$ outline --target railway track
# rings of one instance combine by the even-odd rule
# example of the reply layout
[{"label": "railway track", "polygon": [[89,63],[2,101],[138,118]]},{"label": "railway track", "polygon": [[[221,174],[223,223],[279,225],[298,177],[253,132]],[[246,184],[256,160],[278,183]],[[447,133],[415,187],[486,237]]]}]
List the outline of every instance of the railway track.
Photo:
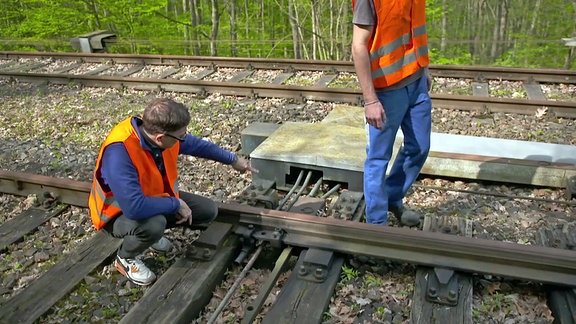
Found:
[{"label": "railway track", "polygon": [[[572,279],[563,272],[571,273],[573,255],[556,254],[557,249],[573,250],[574,241],[572,224],[559,228],[542,227],[538,236],[540,245],[555,247],[549,257],[550,248],[541,248],[513,244],[513,250],[507,250],[510,244],[481,240],[490,244],[477,246],[465,244],[457,249],[453,247],[461,242],[478,242],[467,237],[451,238],[435,233],[426,233],[395,228],[390,231],[367,233],[361,227],[349,226],[352,222],[346,222],[346,227],[338,226],[342,221],[331,220],[326,223],[322,220],[302,215],[307,208],[296,204],[297,211],[279,212],[244,206],[235,209],[232,205],[222,205],[223,225],[211,230],[218,235],[241,238],[274,246],[272,250],[279,251],[278,270],[273,265],[267,280],[262,280],[262,288],[255,293],[256,299],[244,306],[242,322],[248,323],[260,313],[269,314],[268,320],[258,317],[263,322],[268,321],[302,323],[325,316],[317,311],[326,309],[325,303],[332,298],[337,298],[333,294],[335,282],[341,278],[344,261],[351,254],[361,254],[369,256],[369,260],[394,260],[401,264],[413,264],[418,267],[418,276],[412,283],[415,287],[409,318],[416,323],[428,323],[432,317],[439,319],[452,319],[455,312],[469,315],[470,300],[465,297],[472,287],[472,279],[492,275],[514,278],[520,282],[535,282],[537,286],[548,287],[560,285],[561,289],[547,289],[550,308],[556,318],[563,318],[569,306],[561,303],[572,298],[573,288],[564,288],[567,281]],[[287,86],[286,98],[308,99],[309,89],[318,90],[317,100],[335,101],[336,96],[348,97],[348,92],[355,93],[351,100],[358,100],[358,90],[354,90],[354,84],[345,82],[345,76],[352,72],[350,62],[345,62],[342,67],[333,67],[316,62],[301,62],[281,61],[272,66],[268,60],[239,59],[205,58],[142,56],[109,56],[104,62],[101,55],[72,54],[67,58],[54,58],[71,54],[34,53],[27,59],[8,53],[0,59],[0,74],[7,78],[47,83],[44,72],[57,75],[53,83],[66,84],[72,83],[105,87],[140,87],[145,90],[165,90],[190,92],[200,94],[216,92],[248,96],[263,96],[254,90],[251,78],[257,79],[255,89],[276,90],[267,92],[267,96],[276,96],[275,92],[282,93]],[[202,263],[208,270],[199,271],[191,253],[181,260],[171,263],[170,267],[161,271],[163,277],[150,289],[129,295],[133,287],[127,286],[117,287],[118,293],[139,301],[137,306],[133,303],[126,303],[121,322],[165,322],[190,321],[197,314],[214,311],[219,304],[201,308],[212,295],[219,296],[216,304],[222,300],[224,293],[218,292],[216,287],[221,284],[221,277],[226,277],[219,271],[234,261],[237,251],[243,249],[234,242],[234,249],[226,244],[225,249],[212,254],[214,262]],[[25,314],[23,318],[38,318],[38,322],[49,322],[52,314],[72,306],[68,304],[70,299],[78,299],[77,290],[96,289],[85,283],[95,279],[95,272],[109,272],[110,268],[105,266],[115,250],[114,242],[96,241],[108,247],[94,259],[86,258],[80,252],[92,244],[70,243],[71,253],[65,254],[74,263],[59,262],[28,283],[27,293],[18,294],[18,299],[0,303],[0,323],[7,319],[16,319],[16,314]],[[86,195],[86,183],[65,181],[60,185],[58,179],[38,177],[34,179],[12,173],[0,179],[1,191],[20,195],[33,192],[42,199],[46,195],[45,203],[48,208],[53,198],[58,197],[58,201],[71,206],[83,206]],[[456,69],[436,73],[432,66],[433,75],[437,78],[459,77],[468,78],[485,90],[481,85],[490,80],[507,79],[525,81],[526,86],[535,82],[556,83],[534,71],[515,75],[505,71],[481,72],[474,74]],[[278,302],[276,308],[261,311],[260,306],[265,305],[266,291],[273,291],[277,287],[271,288],[287,267],[297,274],[303,266],[309,280],[289,279],[288,289],[282,289],[282,293],[275,295]],[[424,229],[434,232],[450,233],[465,236],[469,235],[469,224],[465,222],[449,223],[440,217],[427,219]],[[481,96],[458,96],[478,100],[468,108],[483,112],[502,111],[525,113],[535,113],[529,108],[486,106]],[[55,222],[57,210],[38,210],[31,209],[18,219],[47,219],[49,223]],[[197,248],[201,253],[206,246],[218,247],[223,241],[199,238],[202,247],[186,246],[186,252]],[[7,231],[25,239],[39,227],[33,224],[30,229]],[[308,281],[314,281],[314,274],[319,267],[319,277],[326,275],[327,283],[319,288]],[[291,291],[309,290],[313,292],[312,301],[291,295]],[[145,78],[127,73],[131,68],[138,69],[156,71]],[[313,82],[303,85],[289,81],[298,79],[300,75],[313,75]],[[242,263],[250,262],[258,249],[259,245],[247,250]],[[450,278],[447,284],[431,283],[421,278],[429,277]],[[454,302],[449,289],[458,284],[457,306],[446,305]],[[378,318],[378,309],[368,305],[362,311]],[[334,206],[330,206],[335,214],[349,214],[349,205],[337,210]],[[73,69],[54,74],[52,69],[63,64]],[[113,316],[101,311],[92,319],[96,321]],[[293,265],[294,259],[310,248],[314,252],[298,257],[297,265]],[[325,77],[333,81],[324,85],[314,85]],[[447,271],[429,272],[429,269],[455,269],[454,274]],[[190,77],[198,77],[211,70],[215,73],[191,81]],[[340,89],[338,96],[325,91],[331,88]],[[64,76],[75,69],[78,74],[71,75],[75,80],[68,79]],[[494,98],[495,102],[511,100],[515,102],[527,100]],[[295,313],[284,313],[286,309],[297,311],[303,317],[294,317]],[[87,239],[105,240],[88,232]],[[10,249],[16,250],[17,241],[9,244],[4,242]],[[97,79],[85,74],[99,70]],[[286,78],[274,88],[272,82],[279,76],[278,80]],[[161,83],[154,83],[157,76],[166,75]],[[21,69],[20,76],[10,76],[13,70]],[[336,256],[324,254],[324,250],[337,251]],[[21,72],[36,64],[45,64],[26,72]],[[573,84],[569,76],[558,82]],[[430,294],[429,288],[438,289],[435,297]],[[391,237],[382,247],[381,237]],[[113,75],[122,71],[128,75],[122,77]],[[453,109],[468,109],[461,103]],[[570,323],[570,314],[560,323]],[[406,242],[398,237],[407,237],[415,240]],[[74,309],[85,316],[84,310],[80,307]],[[485,255],[494,255],[493,259],[483,260]],[[86,210],[80,209],[78,217],[82,217]],[[196,282],[206,283],[206,287],[199,287]],[[179,290],[179,286],[189,288],[186,292]],[[111,280],[122,283],[121,278],[116,277]],[[380,239],[378,246],[372,241],[376,238]],[[570,261],[568,267],[563,269],[565,261]],[[541,260],[535,258],[543,255],[547,257]],[[269,203],[270,199],[264,199],[261,203]],[[221,79],[225,74],[227,79],[224,83]],[[467,316],[462,322],[471,322]],[[431,247],[423,252],[422,246]],[[28,73],[35,70],[38,76]],[[255,201],[245,201],[252,206]],[[351,241],[351,246],[346,246],[346,241]],[[44,195],[45,191],[56,193]],[[427,301],[435,298],[437,303]],[[255,77],[270,74],[270,77]],[[545,259],[548,265],[540,264]],[[75,318],[79,321],[88,317]],[[490,233],[490,227],[483,230]],[[209,317],[210,313],[199,316]],[[551,71],[552,76],[559,71]],[[210,277],[204,273],[214,273]],[[315,309],[305,309],[305,305]],[[59,237],[60,233],[50,234]],[[549,77],[558,79],[558,75]],[[146,79],[140,85],[140,79]],[[40,233],[40,242],[44,233]],[[71,282],[79,283],[75,287]],[[436,97],[435,103],[441,102]],[[22,250],[27,254],[33,252]]]},{"label": "railway track", "polygon": [[[224,269],[234,262],[253,264],[265,244],[280,252],[274,266],[259,294],[246,309],[242,323],[249,323],[256,318],[276,281],[290,263],[290,258],[299,255],[290,277],[263,318],[261,323],[320,323],[338,281],[346,255],[359,255],[417,265],[418,270],[410,319],[415,323],[429,323],[436,319],[454,319],[454,314],[460,314],[463,323],[472,323],[469,295],[472,274],[501,276],[525,281],[540,282],[548,287],[555,318],[568,318],[562,310],[575,306],[566,301],[573,296],[576,285],[576,255],[573,249],[576,241],[573,229],[565,228],[559,232],[569,233],[564,237],[542,233],[542,245],[550,247],[523,245],[465,237],[470,228],[464,223],[443,223],[441,219],[427,219],[424,226],[429,232],[399,228],[374,226],[357,222],[362,210],[361,195],[350,192],[343,192],[325,214],[331,217],[316,217],[317,209],[309,206],[325,206],[320,201],[309,196],[294,200],[289,211],[260,207],[270,203],[277,194],[272,190],[273,184],[260,183],[249,186],[240,197],[241,204],[221,204],[219,220],[204,231],[183,258],[177,260],[123,317],[121,322],[191,322],[200,314],[224,275]],[[0,322],[32,322],[40,320],[57,303],[73,291],[75,286],[113,256],[119,242],[98,233],[74,247],[67,256],[42,273],[24,289],[0,305]],[[0,170],[0,192],[22,196],[35,195],[41,198],[43,208],[33,208],[0,226],[1,237],[0,246],[3,250],[22,239],[43,223],[59,215],[70,205],[85,208],[90,183]],[[217,309],[226,307],[226,297],[222,299]]]},{"label": "railway track", "polygon": [[[323,61],[279,60],[236,58],[107,54],[0,52],[0,77],[26,82],[61,84],[78,84],[91,87],[108,87],[195,93],[202,96],[212,93],[260,98],[265,97],[290,98],[299,101],[313,100],[345,103],[360,105],[363,99],[355,79],[352,63],[343,61]],[[541,84],[576,84],[576,71],[541,69],[523,69],[492,67],[433,66],[429,69],[433,78],[456,78],[469,80],[465,92],[471,95],[435,93],[433,88],[432,95],[434,107],[439,108],[475,111],[482,113],[492,113],[499,112],[521,114],[534,114],[544,109],[560,117],[576,118],[576,101],[548,100],[542,91]],[[490,95],[490,80],[508,80],[522,82],[526,99],[494,97]]]}]

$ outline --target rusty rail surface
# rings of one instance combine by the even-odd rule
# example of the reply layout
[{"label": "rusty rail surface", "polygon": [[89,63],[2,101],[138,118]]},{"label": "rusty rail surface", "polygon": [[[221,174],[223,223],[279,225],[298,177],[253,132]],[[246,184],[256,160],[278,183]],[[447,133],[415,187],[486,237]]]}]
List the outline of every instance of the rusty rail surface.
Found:
[{"label": "rusty rail surface", "polygon": [[[342,61],[212,57],[122,54],[116,54],[28,52],[0,52],[0,58],[9,59],[27,58],[36,59],[54,59],[75,61],[79,64],[88,63],[98,63],[107,68],[117,64],[133,64],[142,68],[146,65],[162,65],[175,71],[185,65],[199,66],[211,71],[221,68],[234,68],[243,69],[247,74],[256,69],[282,70],[291,75],[299,71],[320,71],[327,77],[326,81],[316,85],[286,85],[281,82],[274,84],[240,82],[242,78],[233,82],[222,82],[201,80],[182,80],[170,78],[165,76],[144,78],[130,77],[134,72],[123,75],[104,76],[87,74],[49,73],[34,72],[35,68],[26,71],[0,70],[0,77],[27,82],[35,82],[59,84],[79,84],[90,87],[123,88],[150,91],[160,90],[164,91],[194,93],[202,96],[211,93],[259,98],[288,98],[303,102],[307,100],[338,102],[358,105],[362,105],[363,97],[360,89],[330,86],[331,79],[341,72],[355,73],[352,62]],[[533,114],[544,108],[559,117],[576,118],[576,102],[536,99],[523,99],[467,96],[463,95],[431,94],[434,107],[448,109],[475,111],[482,113],[498,113]],[[432,65],[430,69],[432,76],[439,77],[469,78],[481,82],[488,80],[515,80],[530,84],[540,82],[563,83],[576,83],[576,71],[547,69],[529,69],[475,66],[448,66]]]},{"label": "rusty rail surface", "polygon": [[[361,106],[363,99],[360,89],[273,84],[257,84],[237,82],[224,82],[197,80],[186,80],[122,77],[116,76],[97,76],[62,74],[10,72],[0,71],[0,76],[17,79],[23,82],[39,82],[65,85],[72,84],[79,84],[91,87],[116,88],[130,88],[138,90],[195,93],[202,95],[210,93],[219,93],[225,95],[242,96],[258,98],[289,98],[301,101],[311,100],[337,102],[341,102]],[[559,117],[576,118],[576,102],[480,97],[459,95],[431,94],[433,105],[438,108],[475,111],[483,113],[492,113],[499,112],[521,114],[533,114],[545,107],[553,114]]]},{"label": "rusty rail surface", "polygon": [[[492,274],[501,276],[576,287],[576,251],[525,245],[427,232],[317,217],[301,214],[271,210],[233,204],[219,204],[220,219],[234,224],[252,225],[264,228],[281,229],[283,234],[281,240],[283,244],[326,249],[354,255],[364,255],[424,265],[450,268],[467,272]],[[0,192],[24,196],[36,193],[40,198],[47,191],[58,197],[63,203],[86,207],[90,183],[0,170]]]},{"label": "rusty rail surface", "polygon": [[[237,68],[276,69],[289,70],[314,71],[355,72],[352,61],[324,60],[278,59],[255,58],[166,55],[133,54],[89,53],[36,52],[0,51],[0,58],[7,59],[14,59],[23,57],[30,58],[53,58],[83,62],[102,63],[162,65],[193,65],[210,67],[215,66]],[[560,83],[576,83],[576,70],[521,68],[485,66],[438,65],[430,64],[431,75],[442,77],[467,78],[478,80],[511,80],[531,82]]]}]

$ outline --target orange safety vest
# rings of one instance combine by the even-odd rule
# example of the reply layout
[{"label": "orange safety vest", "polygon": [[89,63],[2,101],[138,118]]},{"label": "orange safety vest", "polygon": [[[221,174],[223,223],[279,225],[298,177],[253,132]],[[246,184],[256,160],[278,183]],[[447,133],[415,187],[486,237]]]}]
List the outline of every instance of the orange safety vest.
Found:
[{"label": "orange safety vest", "polygon": [[[105,185],[101,176],[101,161],[103,153],[106,147],[111,144],[120,142],[124,144],[138,174],[138,178],[145,196],[172,196],[179,197],[178,184],[177,160],[180,143],[178,142],[172,147],[163,151],[163,157],[166,176],[164,178],[159,170],[150,152],[142,148],[138,134],[131,123],[133,117],[129,117],[115,126],[105,140],[101,148],[97,159],[96,166],[93,176],[93,181],[88,203],[93,224],[97,230],[100,230],[108,221],[122,213],[120,207],[114,196],[113,192]],[[169,184],[169,188],[165,188],[165,181]]]},{"label": "orange safety vest", "polygon": [[[386,1],[374,1],[377,21],[371,41],[368,45],[370,55],[372,76],[375,88],[384,88],[394,84],[413,74],[421,68],[429,65],[426,26],[426,0],[388,0]],[[352,1],[354,7],[355,0]]]}]

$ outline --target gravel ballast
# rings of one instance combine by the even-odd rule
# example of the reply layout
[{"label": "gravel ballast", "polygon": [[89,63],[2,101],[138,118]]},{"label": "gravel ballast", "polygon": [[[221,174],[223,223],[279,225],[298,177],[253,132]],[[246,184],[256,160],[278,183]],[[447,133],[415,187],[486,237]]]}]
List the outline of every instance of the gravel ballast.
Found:
[{"label": "gravel ballast", "polygon": [[[283,123],[290,121],[319,122],[332,110],[334,103],[312,102],[298,103],[283,99],[248,99],[213,94],[205,98],[197,98],[194,94],[171,93],[155,93],[125,89],[83,88],[77,85],[61,86],[27,84],[0,79],[0,168],[90,182],[98,147],[112,126],[129,115],[137,115],[151,99],[159,96],[173,98],[191,108],[192,120],[189,131],[235,152],[240,152],[240,132],[253,122]],[[494,239],[521,244],[536,244],[537,229],[545,227],[574,228],[576,206],[565,199],[563,189],[539,188],[499,183],[488,183],[450,179],[421,178],[407,199],[407,204],[428,214],[466,217],[474,222],[474,237]],[[408,323],[413,290],[415,266],[383,262],[374,263],[351,260],[343,271],[343,276],[326,315],[326,323]],[[81,242],[95,234],[85,210],[73,206],[62,215],[47,222],[21,242],[10,246],[0,253],[1,287],[0,304],[22,289]],[[473,112],[433,109],[434,132],[576,145],[576,120],[558,118],[544,111],[536,115],[493,114],[483,115]],[[117,322],[148,289],[135,286],[118,274],[111,265],[104,265],[84,279],[81,285],[40,319],[42,323],[85,322]],[[552,323],[552,318],[546,304],[546,297],[539,284],[512,281],[478,275],[474,280],[474,320],[480,323]],[[237,173],[228,166],[195,158],[181,158],[181,189],[207,196],[218,201],[232,200],[252,182],[250,175]],[[219,319],[223,323],[238,323],[244,308],[256,294],[267,273],[268,269],[254,269],[243,281],[243,289],[237,293]],[[146,261],[159,276],[180,256],[197,233],[184,233],[173,231],[166,234],[176,245],[176,250],[164,257],[150,253]],[[34,204],[37,198],[0,195],[0,224]],[[226,291],[219,291],[197,323],[203,323],[218,305]],[[459,85],[449,80],[435,80],[446,91]],[[567,98],[576,97],[572,88],[567,86],[559,90]],[[225,290],[235,281],[232,274],[222,286]],[[270,306],[278,292],[276,288],[265,305]],[[490,86],[496,89],[509,87],[503,82]],[[464,190],[498,195],[470,194]],[[231,274],[241,272],[240,268],[229,269]],[[393,218],[390,226],[399,226]],[[287,280],[288,272],[280,281]],[[522,196],[514,199],[505,196]]]}]

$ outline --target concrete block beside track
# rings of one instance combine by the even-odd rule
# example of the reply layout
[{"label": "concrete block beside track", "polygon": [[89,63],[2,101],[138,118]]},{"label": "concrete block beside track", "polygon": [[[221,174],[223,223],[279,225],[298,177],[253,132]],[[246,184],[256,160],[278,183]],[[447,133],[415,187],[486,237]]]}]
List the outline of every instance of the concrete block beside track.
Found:
[{"label": "concrete block beside track", "polygon": [[[364,127],[363,108],[341,105],[336,107],[319,123],[288,123],[281,125],[270,134],[248,135],[253,137],[246,139],[243,131],[243,151],[245,140],[254,167],[261,171],[253,177],[275,181],[279,188],[288,188],[287,179],[295,178],[294,173],[301,169],[322,172],[323,179],[347,184],[349,190],[363,191],[363,165],[365,158],[366,135]],[[452,177],[564,188],[570,178],[576,176],[576,146],[449,134],[432,133],[430,154],[421,174]],[[399,131],[394,148],[393,161],[403,139],[403,135]],[[245,133],[251,133],[250,126]]]}]

